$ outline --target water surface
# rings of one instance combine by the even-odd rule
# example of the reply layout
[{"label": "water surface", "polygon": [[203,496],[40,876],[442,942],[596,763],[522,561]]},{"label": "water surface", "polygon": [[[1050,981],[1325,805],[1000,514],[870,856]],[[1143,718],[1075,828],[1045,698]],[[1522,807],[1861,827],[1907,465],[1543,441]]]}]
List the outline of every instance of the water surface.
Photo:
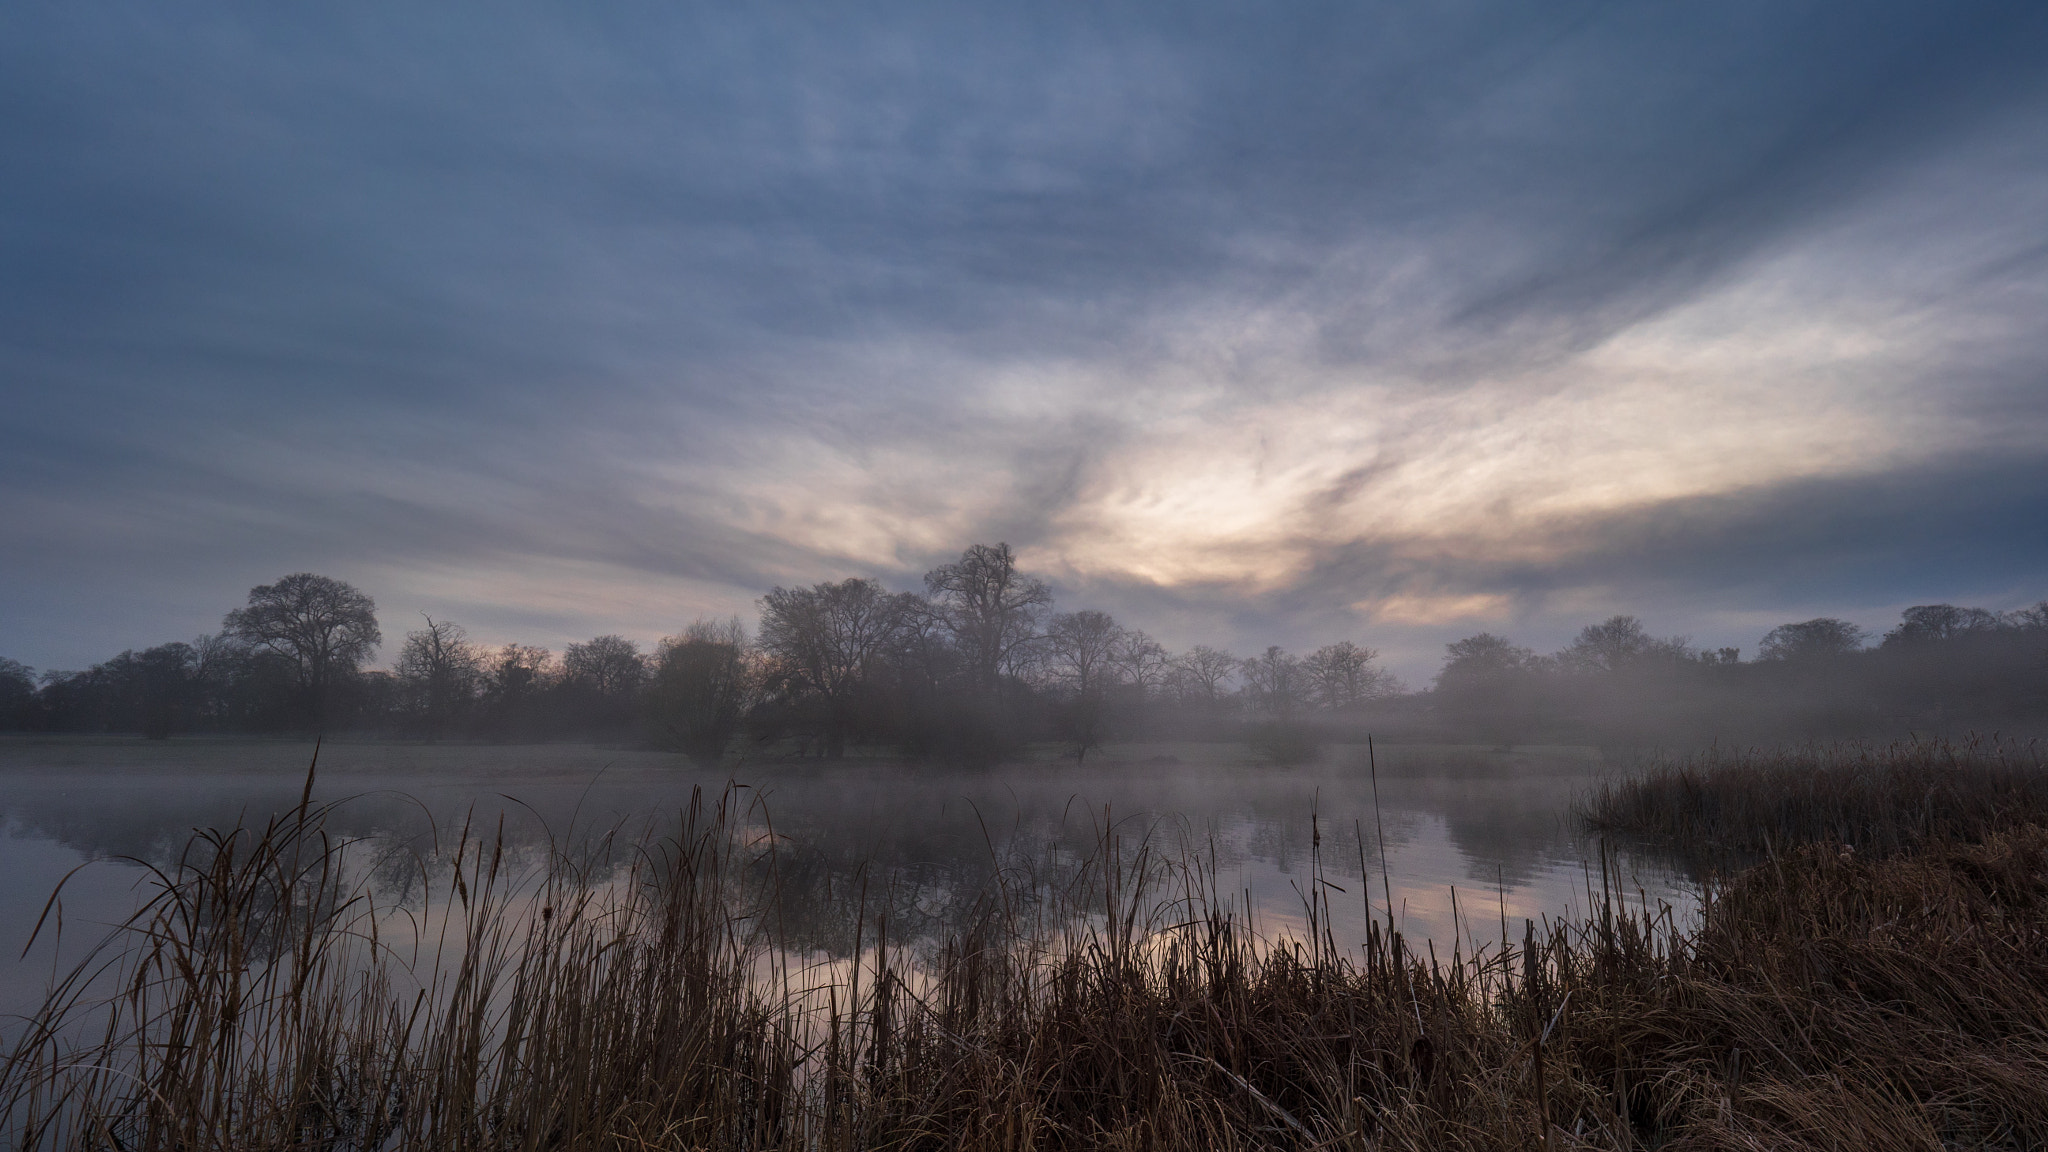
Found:
[{"label": "water surface", "polygon": [[[1319,858],[1336,943],[1355,946],[1370,916],[1391,919],[1412,940],[1445,956],[1521,935],[1522,920],[1575,914],[1602,888],[1597,851],[1569,820],[1569,800],[1611,768],[1590,748],[1379,747],[1376,784],[1363,747],[1328,748],[1317,764],[1283,768],[1253,762],[1235,745],[1111,746],[1082,764],[1052,758],[977,769],[872,760],[741,763],[709,771],[663,753],[582,746],[430,746],[340,743],[322,749],[313,800],[344,801],[329,820],[332,830],[430,856],[469,826],[531,853],[612,832],[630,839],[671,830],[695,788],[715,795],[735,785],[748,826],[779,845],[795,944],[832,954],[849,947],[854,908],[889,909],[898,935],[935,934],[964,917],[999,874],[1058,879],[1117,839],[1126,855],[1142,843],[1165,858],[1211,861],[1216,887],[1271,937],[1302,932],[1311,865]],[[30,1009],[54,972],[133,908],[152,864],[171,861],[195,830],[260,822],[299,804],[311,748],[303,743],[195,740],[17,740],[0,746],[0,1014]],[[1664,864],[1622,853],[1611,858],[1608,882],[1636,899],[1690,907],[1689,884]],[[55,885],[69,873],[58,908],[65,943],[22,950]]]}]

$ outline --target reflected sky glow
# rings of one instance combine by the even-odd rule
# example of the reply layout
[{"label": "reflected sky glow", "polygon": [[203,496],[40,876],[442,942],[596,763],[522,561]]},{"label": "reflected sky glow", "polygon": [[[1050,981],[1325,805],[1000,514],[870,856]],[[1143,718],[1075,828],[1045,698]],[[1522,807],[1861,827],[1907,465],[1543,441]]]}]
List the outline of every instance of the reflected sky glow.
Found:
[{"label": "reflected sky glow", "polygon": [[[764,765],[740,774],[767,808],[744,810],[745,841],[759,849],[771,824],[783,847],[776,880],[789,898],[779,936],[801,951],[845,955],[857,914],[887,907],[898,940],[933,940],[973,919],[977,899],[1007,885],[1017,908],[1033,893],[1068,892],[1085,861],[1102,859],[1102,820],[1113,820],[1127,862],[1142,843],[1163,863],[1154,892],[1179,896],[1172,870],[1200,864],[1212,894],[1273,939],[1304,936],[1316,822],[1320,821],[1322,873],[1345,891],[1328,895],[1333,937],[1349,950],[1364,941],[1368,918],[1384,921],[1391,889],[1395,923],[1418,950],[1433,942],[1441,957],[1498,941],[1503,914],[1516,940],[1523,920],[1582,916],[1600,877],[1564,808],[1600,767],[1589,749],[1507,752],[1382,748],[1378,810],[1371,781],[1344,748],[1315,769],[1250,768],[1226,750],[1180,747],[1190,763],[1092,762],[1087,769],[1041,763],[984,771],[860,763]],[[64,887],[65,958],[73,961],[134,907],[149,878],[137,860],[168,864],[195,828],[257,825],[296,806],[303,777],[285,767],[302,746],[194,742],[150,747],[141,743],[15,745],[0,761],[0,867],[22,881],[0,895],[0,1013],[24,1010],[41,991],[59,958],[48,939],[16,962],[52,889],[74,865],[98,859]],[[716,798],[725,774],[692,772],[665,755],[560,745],[503,748],[335,744],[323,751],[315,801],[348,799],[327,823],[332,835],[368,845],[358,859],[446,857],[465,822],[495,838],[503,816],[509,874],[536,880],[552,844],[576,843],[617,830],[624,844],[672,832],[696,785]],[[1627,853],[1617,857],[1632,904],[1637,887],[1689,914],[1693,885],[1666,864]],[[378,892],[380,907],[421,891],[410,884]],[[1166,908],[1161,925],[1186,916]]]}]

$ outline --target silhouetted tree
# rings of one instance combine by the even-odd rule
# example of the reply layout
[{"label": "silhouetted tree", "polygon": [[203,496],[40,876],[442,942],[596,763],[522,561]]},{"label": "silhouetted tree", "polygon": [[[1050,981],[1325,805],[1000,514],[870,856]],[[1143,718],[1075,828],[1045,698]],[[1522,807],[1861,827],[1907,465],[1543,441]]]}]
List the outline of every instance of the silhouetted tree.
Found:
[{"label": "silhouetted tree", "polygon": [[1440,691],[1469,685],[1478,686],[1491,684],[1506,676],[1530,670],[1536,667],[1539,659],[1532,650],[1515,645],[1506,638],[1489,633],[1481,633],[1447,645],[1445,662],[1435,681]]},{"label": "silhouetted tree", "polygon": [[1142,630],[1123,628],[1111,656],[1121,683],[1143,699],[1165,690],[1173,666],[1172,658],[1163,646]]},{"label": "silhouetted tree", "polygon": [[922,595],[905,592],[894,597],[895,630],[890,645],[875,667],[876,694],[864,701],[867,711],[865,723],[874,731],[889,733],[907,756],[985,759],[1003,750],[997,730],[996,705],[981,689],[942,614]]},{"label": "silhouetted tree", "polygon": [[1169,685],[1180,702],[1213,707],[1227,697],[1229,684],[1242,662],[1230,652],[1203,645],[1198,645],[1173,659],[1169,674]]},{"label": "silhouetted tree", "polygon": [[194,675],[200,686],[199,724],[217,730],[275,731],[304,723],[304,699],[292,661],[266,648],[257,648],[228,632],[199,636],[192,644],[198,659]]},{"label": "silhouetted tree", "polygon": [[1296,722],[1297,715],[1312,701],[1312,686],[1301,659],[1273,645],[1261,656],[1243,661],[1238,671],[1242,682],[1241,693],[1255,721],[1249,733],[1249,743],[1257,752],[1278,763],[1294,763],[1314,757],[1316,750],[1314,739]]},{"label": "silhouetted tree", "polygon": [[1601,623],[1586,626],[1569,647],[1557,654],[1556,660],[1565,670],[1587,672],[1618,672],[1652,658],[1679,659],[1691,654],[1686,638],[1678,637],[1662,640],[1652,637],[1637,617],[1618,614]]},{"label": "silhouetted tree", "polygon": [[489,656],[484,667],[483,697],[490,734],[497,739],[534,736],[550,728],[553,717],[544,714],[547,693],[554,685],[556,668],[552,654],[547,648],[508,643]]},{"label": "silhouetted tree", "polygon": [[656,744],[685,753],[701,765],[714,765],[722,758],[754,698],[759,678],[744,628],[737,619],[723,623],[699,620],[681,636],[664,639],[655,656],[653,673],[646,698],[651,735]]},{"label": "silhouetted tree", "polygon": [[822,583],[806,589],[773,588],[763,599],[758,645],[769,661],[768,675],[787,692],[814,695],[823,704],[825,753],[832,758],[844,757],[846,737],[861,694],[868,688],[877,663],[892,649],[901,627],[905,603],[886,592],[876,580],[850,579],[836,583]]},{"label": "silhouetted tree", "polygon": [[176,731],[189,729],[198,693],[197,671],[198,659],[194,647],[182,642],[172,642],[135,653],[124,653],[117,658],[125,691],[123,703],[133,726],[149,739],[166,739]]},{"label": "silhouetted tree", "polygon": [[648,661],[632,640],[611,633],[565,647],[558,687],[562,724],[584,733],[621,733],[631,726],[648,673]]},{"label": "silhouetted tree", "polygon": [[1835,658],[1861,650],[1867,637],[1865,630],[1850,622],[1834,618],[1817,618],[1801,622],[1784,624],[1773,629],[1762,638],[1758,651],[1758,659],[1800,661]]},{"label": "silhouetted tree", "polygon": [[381,640],[372,599],[345,582],[310,573],[296,573],[271,584],[250,589],[246,606],[227,613],[222,629],[250,645],[271,651],[289,662],[305,702],[306,713],[315,729],[324,727],[334,684],[353,675]]},{"label": "silhouetted tree", "polygon": [[1270,646],[1262,656],[1242,661],[1239,671],[1247,703],[1254,714],[1280,721],[1292,719],[1310,700],[1310,684],[1301,659],[1276,646]]},{"label": "silhouetted tree", "polygon": [[1968,634],[1998,631],[2005,623],[1998,614],[1981,608],[1964,608],[1945,604],[1910,607],[1903,612],[1901,624],[1886,635],[1883,642],[1886,647],[1947,640]]},{"label": "silhouetted tree", "polygon": [[1102,741],[1108,690],[1119,674],[1117,655],[1126,638],[1124,630],[1106,613],[1094,609],[1053,615],[1046,630],[1046,670],[1062,697],[1062,732],[1075,747],[1077,759],[1084,760],[1087,752]]},{"label": "silhouetted tree", "polygon": [[195,727],[225,730],[245,726],[246,688],[253,679],[250,668],[252,654],[246,645],[227,633],[200,634],[192,643],[195,660],[193,674],[198,698],[194,718]]},{"label": "silhouetted tree", "polygon": [[583,643],[571,643],[564,651],[562,673],[566,681],[585,687],[605,699],[630,699],[643,686],[647,674],[646,661],[635,642],[615,634],[607,634]]},{"label": "silhouetted tree", "polygon": [[1446,645],[1445,663],[1435,678],[1435,695],[1439,709],[1452,724],[1493,741],[1509,743],[1521,738],[1534,727],[1542,676],[1553,664],[1528,648],[1515,645],[1509,639],[1490,633],[1481,633]]},{"label": "silhouetted tree", "polygon": [[1349,711],[1397,691],[1399,685],[1389,673],[1373,667],[1378,652],[1349,641],[1343,641],[1318,649],[1303,661],[1302,670],[1307,679],[1311,698],[1321,707],[1334,712]]},{"label": "silhouetted tree", "polygon": [[967,548],[957,562],[934,569],[925,576],[929,602],[954,639],[980,691],[994,696],[1002,677],[1039,637],[1038,622],[1052,604],[1052,593],[1043,582],[1018,572],[1008,543],[991,546],[978,544]]},{"label": "silhouetted tree", "polygon": [[468,639],[464,628],[450,620],[436,621],[422,613],[427,627],[407,633],[396,664],[397,677],[429,739],[445,735],[471,709],[483,679],[484,655]]},{"label": "silhouetted tree", "polygon": [[36,706],[36,685],[33,668],[12,659],[0,657],[0,728],[19,730],[34,726]]}]

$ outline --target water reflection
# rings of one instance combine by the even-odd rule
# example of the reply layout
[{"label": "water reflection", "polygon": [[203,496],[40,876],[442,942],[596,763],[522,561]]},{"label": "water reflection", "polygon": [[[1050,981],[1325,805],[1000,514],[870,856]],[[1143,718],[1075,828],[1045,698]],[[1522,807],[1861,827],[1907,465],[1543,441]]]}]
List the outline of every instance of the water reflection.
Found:
[{"label": "water reflection", "polygon": [[[1521,921],[1580,909],[1600,884],[1591,849],[1568,822],[1568,800],[1604,770],[1597,756],[1580,748],[1501,750],[1398,747],[1379,749],[1376,791],[1363,748],[1333,749],[1320,765],[1285,770],[1242,763],[1234,749],[1207,745],[1113,749],[1084,767],[1054,760],[975,770],[875,762],[743,764],[732,774],[700,772],[659,754],[572,747],[501,748],[350,746],[325,749],[312,797],[341,803],[327,823],[335,835],[379,839],[392,859],[432,860],[467,825],[533,858],[610,833],[627,841],[672,830],[693,789],[744,785],[754,842],[778,847],[757,860],[780,892],[789,947],[843,956],[860,913],[888,912],[892,935],[911,940],[963,923],[1002,881],[1012,898],[1073,884],[1111,836],[1169,858],[1208,860],[1217,886],[1270,933],[1302,932],[1311,853],[1320,854],[1336,942],[1356,943],[1369,917],[1386,917],[1442,955],[1520,933]],[[105,742],[0,747],[0,872],[9,878],[0,902],[0,1013],[25,1010],[63,959],[44,942],[18,956],[53,886],[80,861],[103,860],[68,881],[60,908],[69,942],[93,939],[134,906],[142,861],[167,862],[197,828],[261,822],[300,803],[306,748],[295,745]],[[1616,879],[1629,893],[1688,906],[1686,881],[1659,863],[1622,854]],[[393,867],[391,884],[418,884],[418,870]]]}]

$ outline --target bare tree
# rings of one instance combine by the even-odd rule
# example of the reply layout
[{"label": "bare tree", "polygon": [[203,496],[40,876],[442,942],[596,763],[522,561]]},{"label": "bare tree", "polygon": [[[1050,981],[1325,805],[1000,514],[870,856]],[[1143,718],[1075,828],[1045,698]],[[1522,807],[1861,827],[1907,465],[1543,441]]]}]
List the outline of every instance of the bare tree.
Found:
[{"label": "bare tree", "polygon": [[1333,712],[1353,709],[1371,700],[1391,694],[1397,688],[1391,675],[1372,666],[1378,652],[1347,640],[1318,649],[1303,661],[1303,670],[1309,680],[1311,694],[1318,705]]},{"label": "bare tree", "polygon": [[235,635],[225,632],[198,635],[192,644],[196,657],[194,673],[199,698],[194,717],[198,723],[219,727],[230,727],[248,720],[256,683],[261,679],[256,650]]},{"label": "bare tree", "polygon": [[1903,611],[1901,624],[1886,635],[1883,643],[1887,647],[1951,639],[1964,634],[1997,631],[2007,623],[1997,614],[1981,608],[1967,608],[1941,604],[1914,606]]},{"label": "bare tree", "polygon": [[473,702],[483,675],[483,655],[467,638],[464,628],[450,620],[436,621],[423,613],[427,627],[407,633],[395,666],[399,680],[416,703],[430,738],[446,734],[447,727]]},{"label": "bare tree", "polygon": [[1053,615],[1046,631],[1047,669],[1056,683],[1070,693],[1081,697],[1098,697],[1120,673],[1118,655],[1128,634],[1106,613],[1094,609]]},{"label": "bare tree", "polygon": [[1453,690],[1490,684],[1503,677],[1538,667],[1539,658],[1533,650],[1515,645],[1509,639],[1490,633],[1481,633],[1446,645],[1446,660],[1436,679],[1438,690]]},{"label": "bare tree", "polygon": [[1141,630],[1125,629],[1113,649],[1113,660],[1122,682],[1148,699],[1165,688],[1172,666],[1172,659],[1162,645]]},{"label": "bare tree", "polygon": [[1318,751],[1311,731],[1296,722],[1296,716],[1313,698],[1313,684],[1301,659],[1273,645],[1260,656],[1243,661],[1238,668],[1242,683],[1241,694],[1254,721],[1246,734],[1251,749],[1275,763],[1290,764],[1312,759]]},{"label": "bare tree", "polygon": [[1289,720],[1310,699],[1310,685],[1301,659],[1273,645],[1261,656],[1243,661],[1239,668],[1244,693],[1253,712],[1277,720]]},{"label": "bare tree", "polygon": [[353,674],[381,641],[372,599],[345,582],[310,573],[296,573],[271,584],[251,588],[246,606],[227,613],[222,630],[251,645],[275,653],[290,662],[314,727],[324,727],[333,684]]},{"label": "bare tree", "polygon": [[1052,604],[1052,593],[1043,582],[1019,573],[1009,544],[974,545],[967,549],[957,562],[934,569],[925,576],[929,600],[963,652],[980,691],[994,695],[1006,670],[1039,638],[1038,622]]},{"label": "bare tree", "polygon": [[1556,663],[1497,634],[1481,633],[1446,645],[1446,661],[1435,678],[1435,701],[1442,714],[1465,730],[1506,745],[1536,725],[1545,673],[1555,669]]},{"label": "bare tree", "polygon": [[1764,660],[1809,660],[1837,657],[1862,649],[1868,635],[1864,629],[1850,622],[1833,618],[1817,618],[1807,621],[1780,625],[1765,635],[1759,644],[1758,657]]},{"label": "bare tree", "polygon": [[1556,659],[1560,667],[1570,671],[1616,673],[1650,659],[1678,660],[1692,655],[1688,639],[1683,636],[1660,640],[1650,635],[1639,618],[1627,615],[1616,615],[1601,623],[1584,627],[1570,646],[1557,654]]},{"label": "bare tree", "polygon": [[195,674],[200,681],[209,682],[222,675],[227,669],[247,655],[247,647],[232,635],[223,632],[202,634],[195,638],[192,645],[198,661]]},{"label": "bare tree", "polygon": [[1227,685],[1238,670],[1241,661],[1231,653],[1204,645],[1198,645],[1173,659],[1169,674],[1170,682],[1177,697],[1184,702],[1215,704],[1226,695]]},{"label": "bare tree", "polygon": [[938,610],[921,594],[906,592],[895,595],[892,606],[896,626],[888,654],[900,675],[924,692],[936,691],[959,661],[959,651],[951,642],[950,630]]},{"label": "bare tree", "polygon": [[555,661],[551,652],[543,647],[507,643],[491,655],[486,670],[486,690],[496,704],[503,707],[520,703],[548,686],[555,674]]},{"label": "bare tree", "polygon": [[1077,759],[1084,760],[1087,752],[1101,742],[1105,718],[1107,689],[1121,676],[1117,657],[1129,636],[1107,613],[1091,609],[1052,616],[1046,632],[1046,668],[1065,696],[1064,707],[1067,734],[1076,746]]},{"label": "bare tree", "polygon": [[891,650],[901,626],[905,604],[873,580],[857,578],[800,589],[774,588],[761,601],[760,649],[771,661],[770,675],[799,690],[818,694],[826,703],[826,753],[833,758],[842,757],[857,698],[878,661]]},{"label": "bare tree", "polygon": [[719,762],[752,701],[759,683],[759,670],[744,627],[736,618],[725,622],[698,620],[681,636],[664,639],[656,653],[654,670],[648,694],[649,718],[657,741],[707,766]]},{"label": "bare tree", "polygon": [[2042,600],[2029,607],[2014,610],[2005,614],[2004,619],[2008,626],[2015,629],[2034,631],[2048,630],[2048,600]]},{"label": "bare tree", "polygon": [[646,661],[635,642],[615,634],[607,634],[583,643],[572,643],[565,648],[562,664],[562,674],[565,680],[583,686],[605,699],[619,699],[629,697],[640,689],[647,676]]}]

